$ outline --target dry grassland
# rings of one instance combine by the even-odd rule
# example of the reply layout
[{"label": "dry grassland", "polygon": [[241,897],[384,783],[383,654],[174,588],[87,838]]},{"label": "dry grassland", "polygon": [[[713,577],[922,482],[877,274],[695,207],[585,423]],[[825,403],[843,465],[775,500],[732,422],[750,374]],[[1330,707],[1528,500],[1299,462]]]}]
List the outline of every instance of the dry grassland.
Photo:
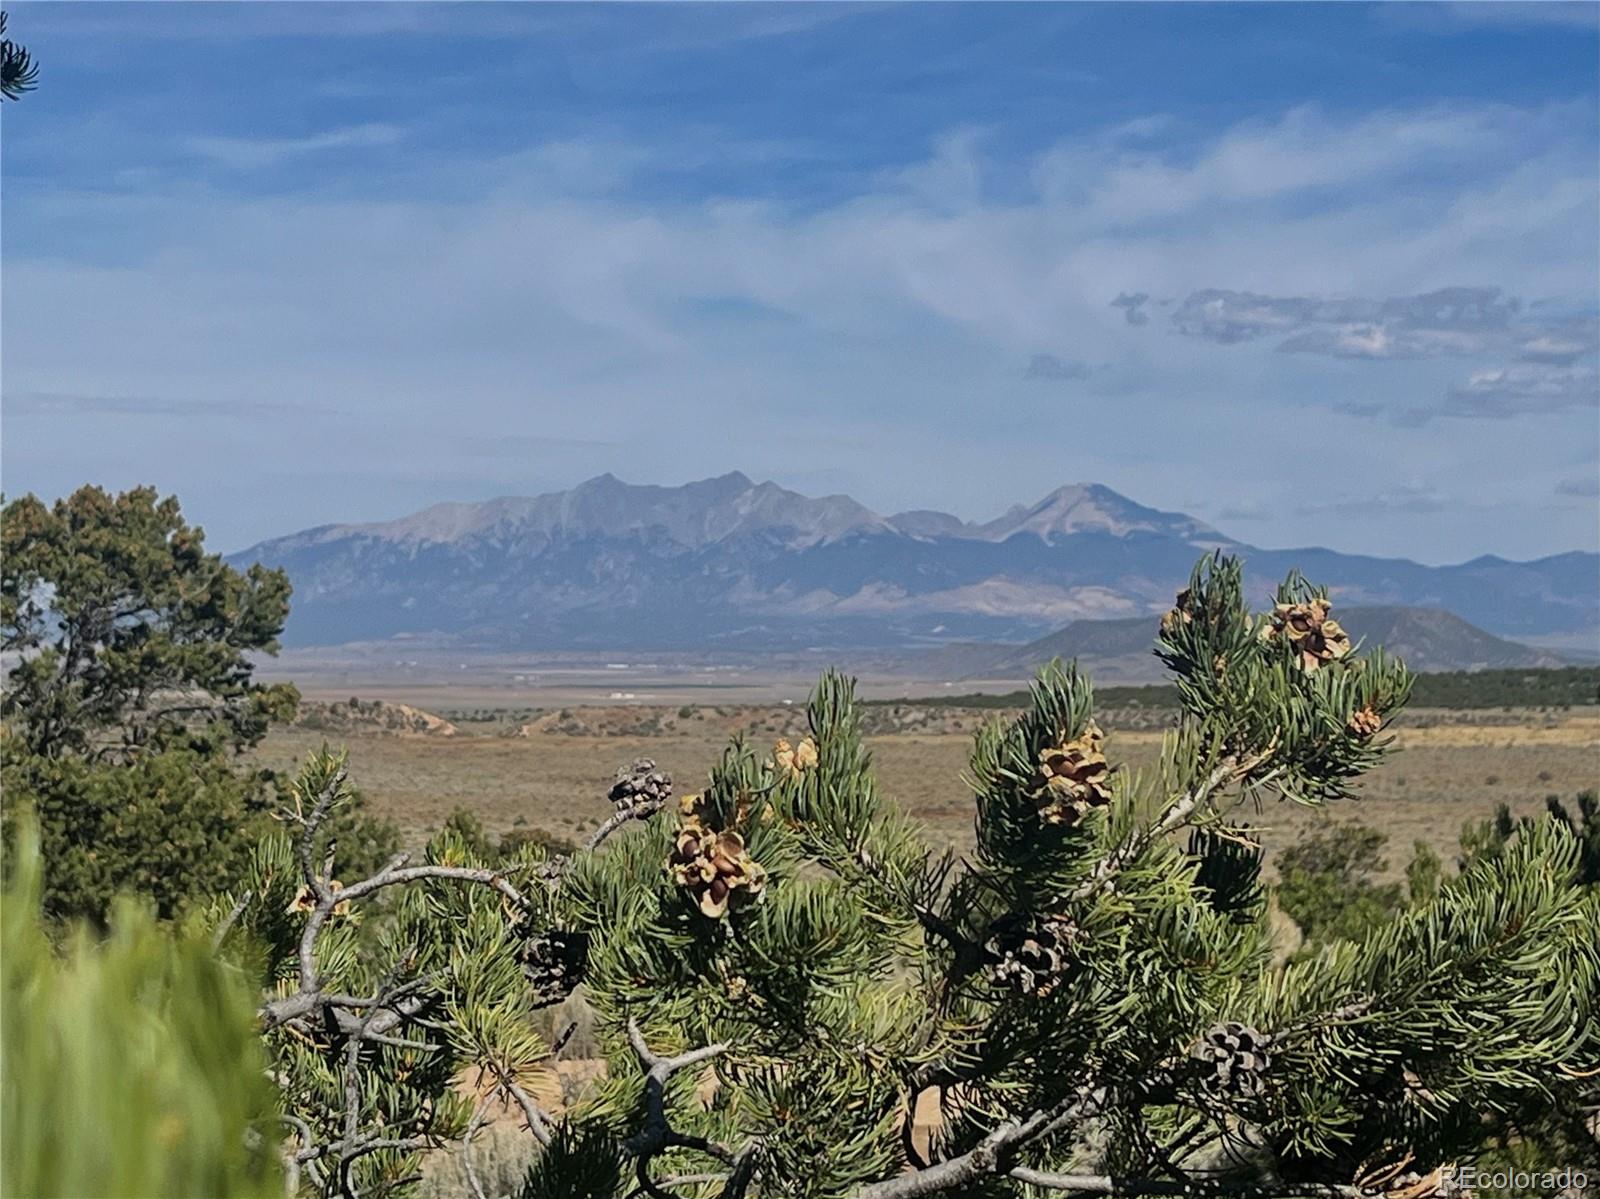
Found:
[{"label": "dry grassland", "polygon": [[[519,736],[506,724],[462,723],[458,736],[402,735],[344,731],[332,735],[300,728],[276,731],[257,753],[264,762],[285,769],[328,740],[348,746],[353,779],[377,810],[397,820],[411,839],[421,840],[459,806],[471,809],[495,832],[534,826],[574,839],[610,814],[604,793],[615,767],[643,755],[671,771],[681,790],[695,789],[734,732],[743,732],[759,747],[803,729],[804,712],[798,706],[774,708],[573,708],[539,713]],[[1401,751],[1365,781],[1360,799],[1336,805],[1330,815],[1277,803],[1247,817],[1272,849],[1291,843],[1302,828],[1322,820],[1359,819],[1389,834],[1392,865],[1401,867],[1414,840],[1424,840],[1449,857],[1463,821],[1487,818],[1501,801],[1520,814],[1538,811],[1546,794],[1567,795],[1600,782],[1600,712],[1576,709],[1557,712],[1411,712],[1397,731]],[[960,846],[971,840],[972,800],[964,780],[972,727],[992,714],[938,709],[880,709],[871,714],[880,731],[868,736],[883,794],[918,817],[938,842]],[[1149,712],[1136,716],[1107,713],[1108,752],[1128,770],[1149,769],[1159,754],[1161,734]]]}]

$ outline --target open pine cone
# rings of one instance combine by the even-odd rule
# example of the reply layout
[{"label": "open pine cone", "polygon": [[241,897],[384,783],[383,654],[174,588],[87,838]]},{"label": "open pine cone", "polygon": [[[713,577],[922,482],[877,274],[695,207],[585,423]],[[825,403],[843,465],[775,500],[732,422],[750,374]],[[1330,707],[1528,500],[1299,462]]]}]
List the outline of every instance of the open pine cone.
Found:
[{"label": "open pine cone", "polygon": [[787,739],[780,739],[775,742],[773,753],[774,762],[781,774],[791,777],[795,777],[817,765],[819,759],[816,745],[812,738],[806,737],[797,746],[793,746]]},{"label": "open pine cone", "polygon": [[1109,804],[1112,796],[1109,784],[1111,769],[1101,748],[1103,735],[1096,725],[1090,723],[1078,738],[1041,751],[1032,792],[1042,823],[1074,825],[1091,809]]},{"label": "open pine cone", "polygon": [[1161,623],[1161,631],[1165,634],[1170,634],[1183,625],[1192,623],[1194,603],[1192,591],[1185,587],[1176,594],[1174,607],[1162,616]]},{"label": "open pine cone", "polygon": [[1270,642],[1284,637],[1294,648],[1304,671],[1314,672],[1323,665],[1346,656],[1352,648],[1349,636],[1336,621],[1329,618],[1331,606],[1325,599],[1315,598],[1303,603],[1278,603],[1262,628],[1262,639]]},{"label": "open pine cone", "polygon": [[707,826],[702,807],[696,796],[686,796],[681,802],[682,822],[666,864],[666,869],[676,883],[692,892],[702,914],[715,920],[724,916],[732,903],[752,900],[760,896],[766,884],[766,871],[748,854],[743,836],[738,831],[713,829]]},{"label": "open pine cone", "polygon": [[[309,884],[302,884],[285,910],[290,914],[302,914],[312,912],[317,906],[317,896]],[[337,916],[347,915],[351,909],[350,901],[338,901],[331,910],[331,914]],[[330,890],[336,893],[343,889],[340,880],[334,879],[327,884]]]},{"label": "open pine cone", "polygon": [[1369,738],[1377,734],[1382,729],[1382,716],[1369,705],[1356,710],[1350,717],[1347,723],[1347,730],[1354,735],[1363,738]]}]

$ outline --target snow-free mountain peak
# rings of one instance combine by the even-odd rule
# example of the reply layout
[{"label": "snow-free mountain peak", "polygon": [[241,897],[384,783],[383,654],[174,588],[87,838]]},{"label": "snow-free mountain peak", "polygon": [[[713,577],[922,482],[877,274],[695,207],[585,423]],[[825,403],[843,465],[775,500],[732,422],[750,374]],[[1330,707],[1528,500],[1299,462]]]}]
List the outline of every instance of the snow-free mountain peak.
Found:
[{"label": "snow-free mountain peak", "polygon": [[1212,527],[1185,514],[1165,512],[1145,507],[1101,484],[1087,483],[1062,486],[1031,506],[1016,506],[996,520],[977,526],[982,535],[1001,540],[1025,531],[1045,539],[1089,533],[1100,533],[1123,537],[1138,533],[1151,533],[1185,540],[1228,541]]},{"label": "snow-free mountain peak", "polygon": [[1193,517],[1145,507],[1098,483],[1073,484],[981,525],[936,511],[913,511],[886,519],[845,495],[812,497],[732,472],[679,486],[636,485],[605,474],[564,492],[435,506],[391,522],[322,526],[260,544],[231,559],[285,567],[295,590],[287,637],[289,644],[327,644],[422,633],[507,648],[790,646],[903,646],[941,640],[1025,640],[1074,620],[1148,616],[1166,608],[1203,550],[1220,544],[1243,556],[1256,602],[1293,567],[1331,588],[1337,604],[1436,604],[1503,636],[1571,634],[1597,627],[1596,555],[1572,554],[1526,564],[1483,560],[1455,568],[1310,550],[1267,551],[1235,542]]}]

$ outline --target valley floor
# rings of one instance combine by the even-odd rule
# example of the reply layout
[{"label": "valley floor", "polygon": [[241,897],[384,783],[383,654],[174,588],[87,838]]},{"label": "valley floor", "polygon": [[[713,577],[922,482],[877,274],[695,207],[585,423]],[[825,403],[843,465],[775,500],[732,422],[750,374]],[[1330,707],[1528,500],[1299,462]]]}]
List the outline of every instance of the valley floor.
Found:
[{"label": "valley floor", "polygon": [[[534,827],[576,840],[611,813],[605,794],[612,770],[640,756],[653,758],[676,779],[679,792],[696,790],[733,731],[744,732],[758,748],[804,732],[802,706],[626,706],[508,711],[442,712],[459,730],[453,735],[367,731],[358,727],[277,729],[257,751],[259,761],[286,769],[325,742],[349,747],[352,778],[378,811],[398,820],[409,839],[420,841],[458,807],[470,808],[492,832]],[[1546,794],[1563,796],[1600,785],[1600,711],[1593,708],[1543,711],[1410,711],[1397,731],[1401,750],[1366,780],[1360,799],[1336,805],[1328,814],[1279,803],[1245,816],[1260,831],[1271,855],[1317,821],[1357,819],[1389,834],[1390,872],[1401,870],[1415,840],[1425,841],[1450,859],[1463,821],[1486,819],[1502,801],[1519,814],[1539,811]],[[962,847],[971,841],[973,806],[965,774],[972,729],[994,712],[907,707],[869,709],[870,739],[882,793],[923,821],[935,841]],[[1105,712],[1109,756],[1129,770],[1150,768],[1159,754],[1163,716],[1157,712]]]}]

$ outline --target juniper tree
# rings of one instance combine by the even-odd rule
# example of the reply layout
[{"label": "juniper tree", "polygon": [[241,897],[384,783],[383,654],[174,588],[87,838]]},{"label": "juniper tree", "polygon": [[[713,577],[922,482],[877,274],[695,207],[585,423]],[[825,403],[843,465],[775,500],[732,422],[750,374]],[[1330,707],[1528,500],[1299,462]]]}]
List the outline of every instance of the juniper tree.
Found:
[{"label": "juniper tree", "polygon": [[[50,506],[29,494],[6,505],[0,520],[0,652],[5,658],[5,686],[0,698],[0,771],[9,854],[16,814],[30,807],[38,819],[43,845],[45,910],[52,917],[106,918],[113,895],[127,890],[153,900],[162,917],[230,885],[262,830],[262,818],[280,786],[272,772],[242,764],[239,757],[260,742],[271,722],[292,715],[298,698],[293,686],[259,682],[253,656],[274,651],[289,608],[287,576],[258,566],[240,571],[205,549],[203,531],[185,522],[176,500],[142,487],[115,495],[87,486]],[[354,796],[339,819],[349,860],[359,854],[374,868],[396,848],[397,832],[361,814]]]},{"label": "juniper tree", "polygon": [[[1020,716],[984,726],[973,747],[974,847],[964,857],[933,851],[899,810],[880,801],[847,678],[825,675],[808,705],[809,737],[770,749],[735,740],[699,791],[680,795],[648,764],[618,781],[614,812],[579,851],[553,858],[533,844],[490,866],[453,835],[360,881],[344,880],[324,829],[348,792],[340,761],[324,755],[307,766],[278,838],[261,849],[249,890],[220,908],[219,940],[248,956],[268,990],[260,1015],[293,1129],[285,1152],[306,1192],[370,1196],[405,1187],[428,1149],[473,1137],[499,1098],[542,1146],[520,1199],[618,1195],[896,1198],[1076,1193],[1413,1197],[1443,1186],[1446,1169],[1495,1136],[1591,1101],[1598,1068],[1596,891],[1579,886],[1579,843],[1560,821],[1531,826],[1399,919],[1284,967],[1272,964],[1258,843],[1245,821],[1270,803],[1338,803],[1384,755],[1412,683],[1401,663],[1350,644],[1324,595],[1292,576],[1264,617],[1247,612],[1237,562],[1205,559],[1161,624],[1158,647],[1183,701],[1154,770],[1125,771],[1097,722],[1090,680],[1056,663],[1041,673]],[[539,1012],[577,989],[594,1011],[607,1070],[594,1091],[558,1120],[538,1104],[531,1073],[558,1048],[540,1035]],[[915,1124],[931,1102],[937,1127]]]},{"label": "juniper tree", "polygon": [[292,713],[297,695],[286,685],[265,686],[254,678],[251,653],[274,650],[287,613],[289,584],[280,571],[235,570],[205,548],[202,530],[185,523],[176,501],[141,487],[117,495],[88,486],[49,506],[29,494],[5,505],[0,521],[0,653],[5,657],[5,686],[0,698],[0,753],[8,847],[19,811],[33,808],[43,837],[44,905],[50,916],[105,918],[114,893],[130,890],[154,899],[161,916],[174,915],[189,899],[226,886],[260,832],[249,812],[267,807],[273,780],[236,764],[237,756],[258,742],[272,720]]},{"label": "juniper tree", "polygon": [[10,658],[1,710],[9,735],[33,754],[51,758],[69,756],[125,763],[144,751],[179,746],[239,750],[258,743],[272,718],[293,707],[293,688],[256,682],[249,654],[274,651],[288,613],[289,582],[283,572],[256,566],[238,572],[204,547],[204,531],[185,522],[175,497],[160,499],[152,488],[137,488],[115,495],[90,485],[49,506],[29,494],[6,505],[0,525],[0,649]]}]

